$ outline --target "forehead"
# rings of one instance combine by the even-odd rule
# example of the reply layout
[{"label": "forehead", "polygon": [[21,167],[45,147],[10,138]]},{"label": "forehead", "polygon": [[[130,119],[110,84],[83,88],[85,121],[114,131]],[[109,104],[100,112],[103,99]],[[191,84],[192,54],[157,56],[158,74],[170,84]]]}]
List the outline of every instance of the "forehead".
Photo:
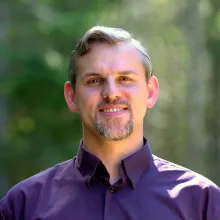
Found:
[{"label": "forehead", "polygon": [[144,67],[142,61],[140,52],[132,45],[128,43],[119,43],[112,45],[105,43],[95,43],[91,45],[91,50],[86,54],[79,58],[78,58],[77,62],[78,70],[78,74],[83,74],[88,72],[109,73],[124,71],[130,70],[136,72],[144,72]]}]

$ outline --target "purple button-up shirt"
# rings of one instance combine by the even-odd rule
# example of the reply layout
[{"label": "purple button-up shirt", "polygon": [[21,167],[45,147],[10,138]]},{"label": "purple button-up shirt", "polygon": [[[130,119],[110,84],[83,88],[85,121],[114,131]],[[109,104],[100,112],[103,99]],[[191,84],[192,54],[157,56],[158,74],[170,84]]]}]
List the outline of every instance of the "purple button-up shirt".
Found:
[{"label": "purple button-up shirt", "polygon": [[109,175],[106,169],[100,160],[96,157],[88,152],[80,145],[77,157],[59,164],[23,181],[13,187],[0,202],[0,220],[98,220],[184,220],[220,220],[220,190],[216,185],[204,177],[183,167],[177,165],[152,155],[148,142],[144,137],[144,146],[137,152],[123,160],[120,167],[121,179],[114,185],[109,185]]}]

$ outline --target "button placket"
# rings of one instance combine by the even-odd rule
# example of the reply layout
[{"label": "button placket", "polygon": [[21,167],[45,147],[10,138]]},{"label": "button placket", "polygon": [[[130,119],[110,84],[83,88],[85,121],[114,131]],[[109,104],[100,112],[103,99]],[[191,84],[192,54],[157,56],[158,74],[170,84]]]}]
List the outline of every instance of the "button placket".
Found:
[{"label": "button placket", "polygon": [[115,192],[117,188],[115,186],[111,186],[109,189],[110,192],[113,193]]}]

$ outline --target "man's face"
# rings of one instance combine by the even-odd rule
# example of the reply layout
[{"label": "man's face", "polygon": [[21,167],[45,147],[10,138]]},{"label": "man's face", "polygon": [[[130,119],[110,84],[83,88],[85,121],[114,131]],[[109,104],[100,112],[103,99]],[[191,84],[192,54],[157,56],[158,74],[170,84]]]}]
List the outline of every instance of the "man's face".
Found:
[{"label": "man's face", "polygon": [[84,133],[91,133],[103,136],[108,140],[121,140],[127,137],[135,131],[143,130],[143,120],[146,112],[149,93],[148,86],[146,81],[145,72],[141,59],[141,55],[132,45],[124,43],[114,45],[110,45],[106,43],[94,43],[90,51],[85,55],[79,58],[77,62],[78,70],[75,91],[72,90],[72,97],[81,118]]}]

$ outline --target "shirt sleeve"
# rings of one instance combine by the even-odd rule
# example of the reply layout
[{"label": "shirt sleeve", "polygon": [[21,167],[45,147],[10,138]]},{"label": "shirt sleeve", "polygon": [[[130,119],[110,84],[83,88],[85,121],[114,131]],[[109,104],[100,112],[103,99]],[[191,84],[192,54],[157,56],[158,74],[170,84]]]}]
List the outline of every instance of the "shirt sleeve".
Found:
[{"label": "shirt sleeve", "polygon": [[207,214],[206,219],[209,220],[220,220],[220,189],[216,186],[211,186],[209,190],[208,200],[207,205]]},{"label": "shirt sleeve", "polygon": [[23,214],[24,208],[25,199],[24,194],[20,188],[16,186],[14,187],[12,187],[8,192],[0,201],[0,220],[14,220],[21,219],[23,220],[24,218]]},{"label": "shirt sleeve", "polygon": [[6,204],[6,197],[3,197],[0,201],[0,220],[14,220],[12,213],[10,209],[9,204]]}]

